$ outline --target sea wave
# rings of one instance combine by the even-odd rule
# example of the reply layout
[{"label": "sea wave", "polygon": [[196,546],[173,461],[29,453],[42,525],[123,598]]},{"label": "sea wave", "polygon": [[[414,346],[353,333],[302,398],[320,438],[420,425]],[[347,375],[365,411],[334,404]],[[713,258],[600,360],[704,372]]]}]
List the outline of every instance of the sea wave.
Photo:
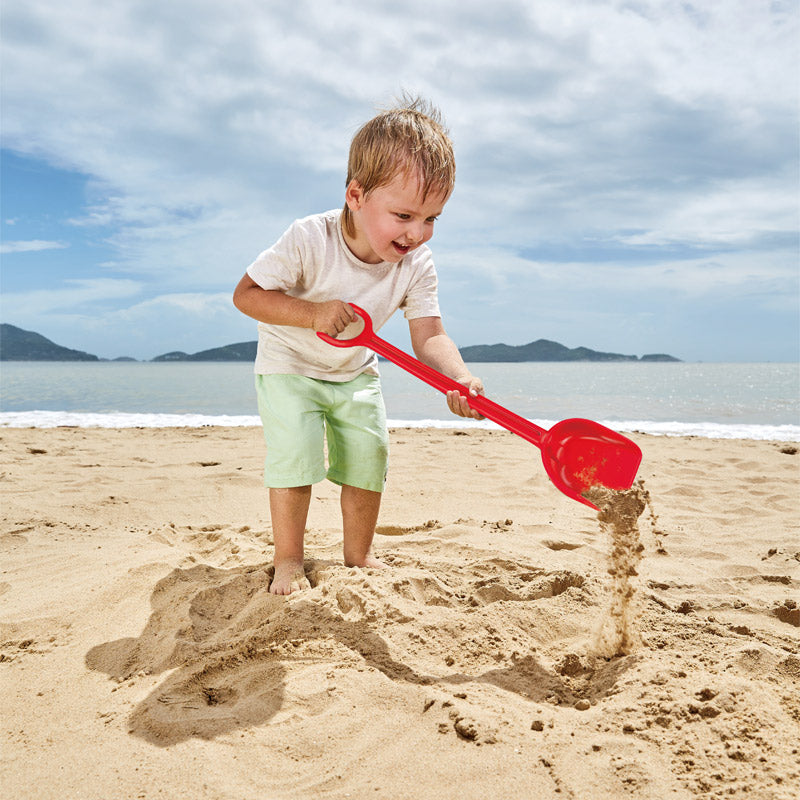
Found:
[{"label": "sea wave", "polygon": [[71,412],[34,410],[19,412],[0,412],[0,427],[19,428],[31,427],[38,428],[72,427],[89,428],[154,428],[219,426],[224,427],[242,427],[257,426],[261,424],[258,416],[151,413],[100,412]]},{"label": "sea wave", "polygon": [[[86,413],[36,410],[32,411],[0,413],[0,427],[15,428],[44,428],[67,427],[94,428],[154,428],[219,426],[224,427],[247,427],[260,426],[260,417],[252,415],[217,415],[149,413]],[[608,427],[621,432],[668,436],[691,436],[713,439],[743,439],[777,441],[800,441],[800,425],[787,424],[775,425],[705,422],[662,422],[642,420],[597,420]],[[482,429],[499,430],[500,426],[490,421],[423,419],[414,420],[390,419],[388,423],[390,428]],[[557,420],[530,420],[544,428],[550,428]]]}]

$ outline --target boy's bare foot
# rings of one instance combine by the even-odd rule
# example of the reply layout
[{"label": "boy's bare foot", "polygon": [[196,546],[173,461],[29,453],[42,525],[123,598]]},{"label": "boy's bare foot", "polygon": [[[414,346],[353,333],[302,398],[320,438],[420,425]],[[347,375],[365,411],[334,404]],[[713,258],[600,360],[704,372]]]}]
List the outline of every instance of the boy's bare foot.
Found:
[{"label": "boy's bare foot", "polygon": [[346,561],[346,566],[355,566],[363,568],[380,569],[389,568],[389,565],[379,559],[370,553],[357,563],[349,563]]},{"label": "boy's bare foot", "polygon": [[278,595],[288,595],[295,591],[312,588],[305,574],[302,562],[289,561],[276,565],[273,579],[269,589],[270,593]]}]

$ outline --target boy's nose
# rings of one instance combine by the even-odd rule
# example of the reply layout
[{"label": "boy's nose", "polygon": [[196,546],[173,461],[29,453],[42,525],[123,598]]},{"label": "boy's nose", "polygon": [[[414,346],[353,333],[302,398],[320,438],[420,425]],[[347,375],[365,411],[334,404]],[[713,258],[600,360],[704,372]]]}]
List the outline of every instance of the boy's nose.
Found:
[{"label": "boy's nose", "polygon": [[417,223],[409,226],[406,232],[407,238],[413,243],[417,243],[423,240],[424,234],[424,225]]}]

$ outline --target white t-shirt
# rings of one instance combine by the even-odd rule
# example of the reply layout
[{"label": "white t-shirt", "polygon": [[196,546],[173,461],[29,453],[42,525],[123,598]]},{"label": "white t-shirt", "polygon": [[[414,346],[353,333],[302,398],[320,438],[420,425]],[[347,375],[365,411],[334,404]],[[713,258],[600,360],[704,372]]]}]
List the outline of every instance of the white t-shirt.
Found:
[{"label": "white t-shirt", "polygon": [[[313,302],[337,300],[356,303],[372,317],[374,330],[378,331],[398,308],[402,308],[407,319],[440,316],[437,291],[437,278],[430,249],[423,244],[397,262],[365,263],[354,256],[345,242],[341,226],[341,210],[337,209],[296,220],[272,247],[262,253],[247,269],[247,274],[264,290],[280,290],[290,296]],[[365,347],[337,348],[323,341],[310,329],[259,323],[258,349],[255,366],[256,374],[298,374],[308,377],[339,382],[348,381],[365,372],[378,375],[377,359],[374,353]],[[360,322],[346,329],[338,338],[348,338],[360,331]]]}]

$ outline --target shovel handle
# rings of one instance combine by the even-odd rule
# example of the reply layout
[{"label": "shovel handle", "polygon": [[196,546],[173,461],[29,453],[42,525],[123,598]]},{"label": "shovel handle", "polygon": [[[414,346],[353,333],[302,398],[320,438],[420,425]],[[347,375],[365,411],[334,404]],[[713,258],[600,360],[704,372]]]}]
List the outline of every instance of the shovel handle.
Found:
[{"label": "shovel handle", "polygon": [[355,336],[348,339],[340,339],[334,338],[323,332],[317,332],[318,337],[329,344],[341,348],[360,346],[367,347],[444,394],[450,391],[457,391],[466,399],[470,407],[482,415],[537,446],[541,448],[541,437],[547,431],[540,427],[483,396],[471,396],[468,388],[416,359],[375,334],[371,318],[367,312],[353,303],[348,304],[362,318],[364,325],[363,330]]}]

